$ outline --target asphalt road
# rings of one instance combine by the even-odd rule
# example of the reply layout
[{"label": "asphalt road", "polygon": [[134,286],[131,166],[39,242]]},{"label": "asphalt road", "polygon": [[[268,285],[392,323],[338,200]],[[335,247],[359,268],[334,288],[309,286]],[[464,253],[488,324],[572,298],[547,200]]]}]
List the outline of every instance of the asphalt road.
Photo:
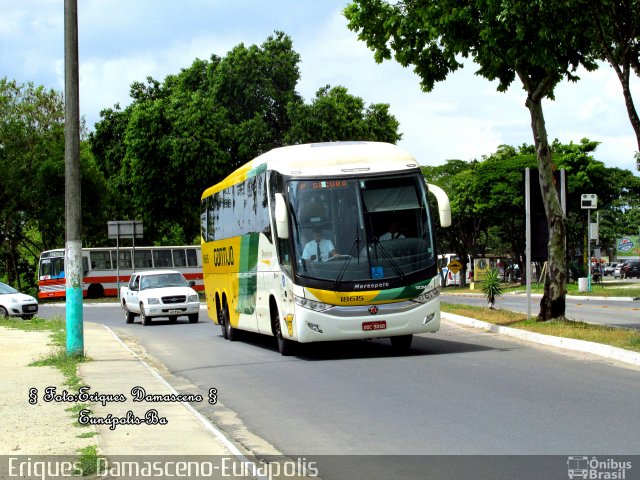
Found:
[{"label": "asphalt road", "polygon": [[[445,323],[439,333],[416,336],[410,354],[395,355],[388,340],[309,344],[295,357],[281,357],[272,338],[245,334],[241,341],[229,342],[221,337],[220,328],[208,320],[203,309],[199,324],[190,324],[183,318],[176,324],[160,321],[144,328],[138,321],[126,326],[119,305],[84,305],[84,320],[108,325],[122,335],[138,342],[173,373],[206,393],[211,386],[218,389],[221,408],[238,415],[226,424],[219,411],[202,411],[215,421],[219,421],[232,439],[248,444],[244,433],[252,432],[286,454],[307,455],[476,455],[636,455],[640,453],[640,410],[638,402],[640,371],[585,354],[568,353]],[[44,304],[40,312],[43,317],[64,316],[64,307]]]}]

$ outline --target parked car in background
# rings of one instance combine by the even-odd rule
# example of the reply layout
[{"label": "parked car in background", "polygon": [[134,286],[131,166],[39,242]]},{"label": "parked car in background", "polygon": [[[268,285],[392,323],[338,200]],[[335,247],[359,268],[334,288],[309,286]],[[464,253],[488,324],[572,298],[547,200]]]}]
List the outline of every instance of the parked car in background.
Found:
[{"label": "parked car in background", "polygon": [[614,278],[622,278],[622,269],[625,264],[624,262],[621,262],[617,264],[614,270],[614,275],[613,273]]},{"label": "parked car in background", "polygon": [[622,277],[625,278],[640,278],[640,260],[631,260],[627,262],[623,268]]},{"label": "parked car in background", "polygon": [[38,302],[34,297],[22,293],[10,286],[1,282],[0,283],[0,317],[4,318],[12,316],[20,317],[24,319],[31,319],[38,311]]},{"label": "parked car in background", "polygon": [[606,276],[610,275],[614,276],[615,269],[618,264],[618,262],[609,262],[604,265],[603,270],[603,275]]}]

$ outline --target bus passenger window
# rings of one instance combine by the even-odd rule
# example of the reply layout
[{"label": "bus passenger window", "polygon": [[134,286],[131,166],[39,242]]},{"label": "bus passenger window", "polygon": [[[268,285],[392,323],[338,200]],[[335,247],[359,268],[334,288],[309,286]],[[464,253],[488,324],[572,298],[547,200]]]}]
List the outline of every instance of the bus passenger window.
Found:
[{"label": "bus passenger window", "polygon": [[111,269],[111,265],[110,252],[108,251],[92,251],[90,253],[91,263],[92,269],[98,269],[100,270]]},{"label": "bus passenger window", "polygon": [[173,255],[173,261],[174,267],[182,267],[186,266],[185,253],[186,252],[182,249],[175,249],[172,251]]},{"label": "bus passenger window", "polygon": [[153,250],[153,262],[155,268],[161,268],[172,267],[172,263],[171,252],[170,250]]},{"label": "bus passenger window", "polygon": [[119,267],[122,268],[126,268],[128,269],[132,267],[131,258],[131,252],[129,251],[120,251],[119,254]]},{"label": "bus passenger window", "polygon": [[186,252],[187,256],[186,258],[187,266],[192,267],[197,267],[198,265],[197,253],[196,249],[187,249]]},{"label": "bus passenger window", "polygon": [[152,268],[151,254],[151,250],[140,250],[136,249],[134,253],[135,255],[135,264],[136,268]]}]

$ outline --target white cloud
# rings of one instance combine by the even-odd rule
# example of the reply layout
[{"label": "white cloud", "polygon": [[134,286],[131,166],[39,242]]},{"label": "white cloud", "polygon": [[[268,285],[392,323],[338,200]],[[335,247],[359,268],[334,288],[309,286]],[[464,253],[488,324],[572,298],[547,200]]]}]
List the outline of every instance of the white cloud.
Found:
[{"label": "white cloud", "polygon": [[[294,48],[301,56],[299,92],[309,101],[323,85],[342,85],[368,103],[389,103],[391,112],[399,119],[404,136],[401,144],[422,163],[438,164],[452,158],[469,160],[493,153],[500,144],[519,145],[532,142],[529,113],[524,105],[526,96],[517,79],[507,93],[496,92],[496,85],[474,75],[475,65],[469,64],[427,93],[421,92],[418,78],[410,68],[402,68],[394,60],[376,64],[371,51],[346,27],[347,21],[343,16],[344,0],[324,0],[320,2],[281,0],[277,2],[198,0],[159,3],[154,0],[83,0],[78,2],[81,97],[81,110],[91,129],[101,110],[117,103],[124,107],[130,103],[129,92],[132,81],[145,81],[147,75],[159,80],[190,65],[196,57],[208,60],[212,53],[223,56],[238,43],[261,43],[277,29],[293,37]],[[609,165],[636,171],[633,156],[637,146],[626,112],[619,82],[611,69],[604,65],[599,71],[581,74],[582,80],[575,84],[563,83],[557,87],[555,102],[544,101],[544,109],[550,141],[557,138],[564,142],[579,142],[582,137],[603,142],[594,156]],[[63,7],[59,0],[31,0],[27,2],[5,2],[0,24],[0,58],[6,75],[21,82],[30,81],[63,91]],[[634,76],[632,88],[635,98],[640,98],[640,82]]]}]

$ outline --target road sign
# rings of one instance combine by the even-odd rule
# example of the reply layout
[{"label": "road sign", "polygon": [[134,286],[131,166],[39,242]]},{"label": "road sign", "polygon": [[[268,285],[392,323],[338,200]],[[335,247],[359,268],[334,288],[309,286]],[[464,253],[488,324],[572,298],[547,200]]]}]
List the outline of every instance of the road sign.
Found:
[{"label": "road sign", "polygon": [[449,270],[450,271],[455,274],[456,274],[461,271],[461,270],[463,266],[461,262],[456,259],[453,259],[447,266]]}]

